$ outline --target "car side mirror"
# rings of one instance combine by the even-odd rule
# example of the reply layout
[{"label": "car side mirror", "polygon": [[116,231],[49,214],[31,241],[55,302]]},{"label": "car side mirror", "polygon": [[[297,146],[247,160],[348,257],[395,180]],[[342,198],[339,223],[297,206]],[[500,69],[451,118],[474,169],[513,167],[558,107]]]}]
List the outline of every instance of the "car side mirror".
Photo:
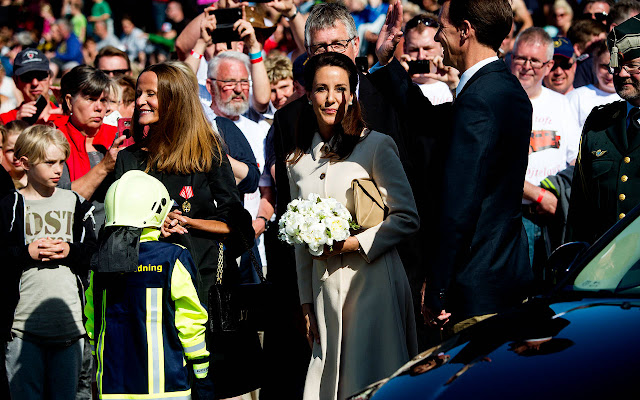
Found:
[{"label": "car side mirror", "polygon": [[571,242],[560,246],[551,254],[543,268],[542,275],[542,291],[546,292],[552,289],[568,275],[575,266],[575,261],[591,246],[585,242]]}]

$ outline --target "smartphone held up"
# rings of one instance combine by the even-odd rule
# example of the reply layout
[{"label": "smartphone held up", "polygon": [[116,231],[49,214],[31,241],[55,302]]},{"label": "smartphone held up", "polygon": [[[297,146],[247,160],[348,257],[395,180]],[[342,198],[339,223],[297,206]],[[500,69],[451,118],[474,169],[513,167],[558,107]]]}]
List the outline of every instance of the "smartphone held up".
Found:
[{"label": "smartphone held up", "polygon": [[124,135],[125,137],[130,138],[132,134],[131,129],[132,118],[119,118],[118,121],[116,138]]},{"label": "smartphone held up", "polygon": [[43,95],[39,95],[37,99],[35,104],[36,110],[35,114],[29,117],[22,118],[22,120],[26,122],[30,125],[35,124],[38,120],[41,114],[46,107],[48,103],[47,104],[47,100]]},{"label": "smartphone held up", "polygon": [[236,41],[240,41],[241,39],[237,31],[233,29],[233,27],[236,21],[242,19],[242,8],[228,8],[226,9],[217,9],[209,11],[209,15],[214,15],[216,19],[216,29],[212,31],[208,31],[214,43],[222,43]]}]

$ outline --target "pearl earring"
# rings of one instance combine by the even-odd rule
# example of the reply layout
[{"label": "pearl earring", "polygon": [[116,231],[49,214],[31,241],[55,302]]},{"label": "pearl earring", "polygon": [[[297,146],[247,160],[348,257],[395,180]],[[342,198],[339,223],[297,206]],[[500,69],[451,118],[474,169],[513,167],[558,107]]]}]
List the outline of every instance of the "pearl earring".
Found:
[{"label": "pearl earring", "polygon": [[353,101],[349,101],[348,105],[350,106],[353,105]]},{"label": "pearl earring", "polygon": [[308,100],[308,104],[311,105],[312,105],[312,101],[310,100]]}]

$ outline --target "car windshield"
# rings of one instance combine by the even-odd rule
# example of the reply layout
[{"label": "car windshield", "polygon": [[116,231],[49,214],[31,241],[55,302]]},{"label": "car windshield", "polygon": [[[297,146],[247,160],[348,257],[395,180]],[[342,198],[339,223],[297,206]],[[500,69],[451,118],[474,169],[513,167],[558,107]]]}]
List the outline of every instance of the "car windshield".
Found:
[{"label": "car windshield", "polygon": [[573,289],[579,291],[609,291],[629,293],[640,293],[640,218],[636,218],[608,244],[582,269],[573,282]]}]

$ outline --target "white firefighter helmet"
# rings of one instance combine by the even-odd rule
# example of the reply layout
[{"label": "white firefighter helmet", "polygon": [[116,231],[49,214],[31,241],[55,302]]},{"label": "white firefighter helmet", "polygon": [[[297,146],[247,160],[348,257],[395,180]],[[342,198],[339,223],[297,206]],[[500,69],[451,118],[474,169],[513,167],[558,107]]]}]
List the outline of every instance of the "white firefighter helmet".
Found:
[{"label": "white firefighter helmet", "polygon": [[133,170],[125,173],[109,187],[105,200],[106,227],[113,226],[127,226],[139,228],[153,227],[160,228],[171,209],[172,201],[166,188],[159,180],[141,171]]}]

